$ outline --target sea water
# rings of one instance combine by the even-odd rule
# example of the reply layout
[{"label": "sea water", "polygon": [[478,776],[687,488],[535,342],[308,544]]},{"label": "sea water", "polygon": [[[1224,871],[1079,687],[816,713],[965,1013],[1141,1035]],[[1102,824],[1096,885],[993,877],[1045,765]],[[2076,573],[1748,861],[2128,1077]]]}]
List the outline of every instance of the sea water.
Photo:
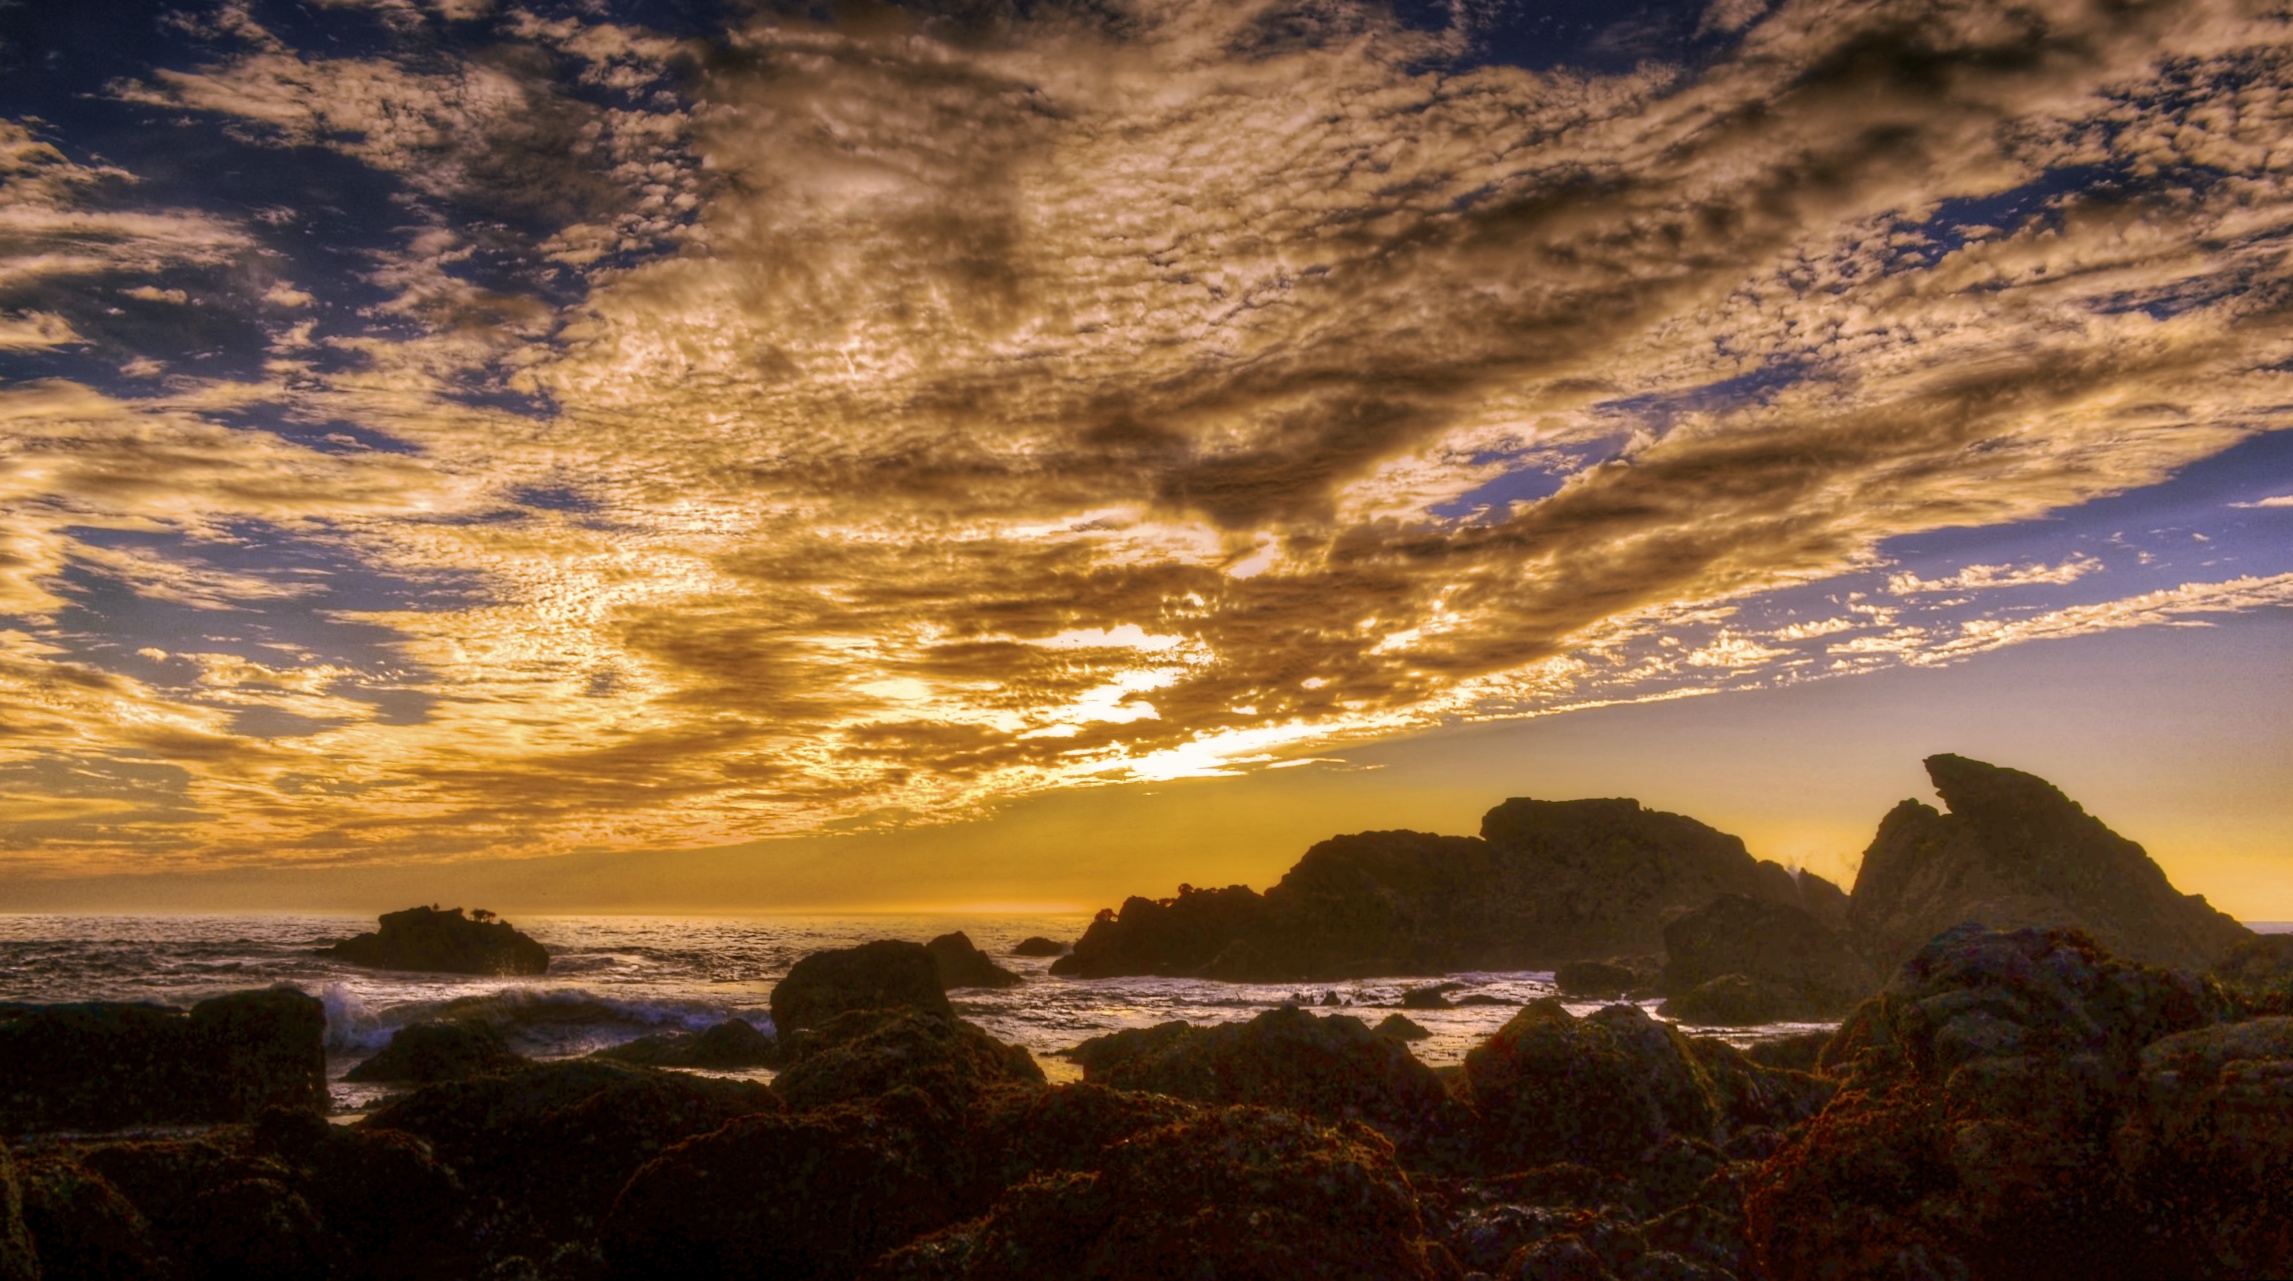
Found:
[{"label": "sea water", "polygon": [[[1133,977],[1084,980],[1049,975],[1050,959],[1012,956],[1012,947],[1032,934],[1072,942],[1089,922],[1086,915],[881,915],[760,917],[520,916],[513,923],[551,951],[547,975],[511,978],[408,973],[355,967],[316,953],[325,945],[375,927],[372,918],[317,915],[68,916],[0,914],[0,1002],[137,1001],[184,1007],[222,993],[284,984],[325,1002],[328,1073],[339,1108],[369,1106],[385,1090],[342,1081],[343,1074],[386,1044],[396,1029],[429,1018],[477,1018],[497,1027],[514,1049],[540,1059],[575,1057],[656,1032],[696,1031],[737,1016],[770,1033],[769,993],[795,962],[810,953],[884,938],[918,941],[956,930],[1025,982],[1008,989],[960,989],[949,994],[956,1011],[1000,1039],[1026,1047],[1055,1082],[1080,1076],[1061,1052],[1092,1036],[1179,1019],[1199,1025],[1245,1020],[1287,1003],[1335,1006],[1374,1025],[1398,1006],[1404,991],[1435,982],[1459,982],[1450,999],[1484,997],[1492,1003],[1405,1012],[1432,1035],[1411,1047],[1429,1065],[1453,1065],[1530,1000],[1555,994],[1550,971],[1478,972],[1309,984],[1244,984],[1180,978]],[[1751,1029],[1691,1029],[1742,1043],[1831,1025],[1780,1024]],[[1602,1003],[1570,1002],[1579,1015]]]}]

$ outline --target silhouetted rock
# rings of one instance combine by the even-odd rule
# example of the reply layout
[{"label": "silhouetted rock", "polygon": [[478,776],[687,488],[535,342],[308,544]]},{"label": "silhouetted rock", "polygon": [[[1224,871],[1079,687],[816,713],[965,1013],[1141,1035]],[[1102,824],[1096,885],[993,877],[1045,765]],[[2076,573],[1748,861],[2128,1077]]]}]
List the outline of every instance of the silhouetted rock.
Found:
[{"label": "silhouetted rock", "polygon": [[1464,984],[1456,982],[1449,982],[1406,990],[1400,997],[1399,1003],[1403,1009],[1438,1010],[1454,1008],[1448,994],[1462,989]]},{"label": "silhouetted rock", "polygon": [[[27,1162],[23,1169],[24,1219],[45,1275],[51,1278],[104,1278],[108,1281],[156,1281],[166,1275],[167,1264],[154,1247],[147,1219],[117,1188],[65,1156],[52,1156]],[[7,1267],[0,1262],[0,1277],[12,1276]]]},{"label": "silhouetted rock", "polygon": [[1657,951],[1666,914],[1701,906],[1723,892],[1801,904],[1801,884],[1779,865],[1753,860],[1740,841],[1682,816],[1647,811],[1631,800],[1540,801],[1515,799],[1488,812],[1478,839],[1389,830],[1341,836],[1317,844],[1262,896],[1240,885],[1212,891],[1183,886],[1173,900],[1127,899],[1119,911],[1103,911],[1053,972],[1085,977],[1131,974],[1197,975],[1251,981],[1287,981],[1470,970],[1547,968],[1578,959]]},{"label": "silhouetted rock", "polygon": [[789,1281],[851,1277],[876,1256],[955,1219],[968,1208],[958,1190],[969,1183],[957,1120],[925,1095],[907,1088],[873,1100],[799,1112],[745,1117],[671,1148],[630,1178],[603,1227],[602,1242],[614,1278],[697,1277]]},{"label": "silhouetted rock", "polygon": [[129,1126],[243,1120],[270,1104],[325,1111],[330,1104],[325,1082],[323,1005],[300,992],[284,988],[231,994],[198,1003],[189,1013],[148,1004],[0,1005],[0,1131],[103,1130]]},{"label": "silhouetted rock", "polygon": [[1754,1176],[1746,1199],[1750,1238],[1766,1269],[1779,1280],[1850,1275],[2028,1275],[2128,1276],[2180,1270],[2160,1258],[2152,1222],[2127,1211],[2105,1139],[2135,1095],[2143,1047],[2178,1032],[2208,1027],[2225,1009],[2218,991],[2194,976],[2113,960],[2087,937],[2074,931],[1991,932],[1969,925],[1938,936],[1909,961],[1881,994],[1857,1009],[1823,1052],[1822,1065],[1843,1087],[1813,1125],[1794,1133]]},{"label": "silhouetted rock", "polygon": [[478,1248],[467,1221],[471,1200],[454,1172],[434,1158],[424,1142],[395,1130],[335,1126],[312,1114],[271,1108],[257,1119],[248,1137],[252,1151],[278,1168],[277,1179],[303,1197],[337,1243],[338,1275],[384,1279],[417,1276],[448,1276],[468,1273]]},{"label": "silhouetted rock", "polygon": [[1820,875],[1803,869],[1795,874],[1799,897],[1799,905],[1825,927],[1834,931],[1845,931],[1848,927],[1849,895],[1838,886]]},{"label": "silhouetted rock", "polygon": [[2079,928],[2117,957],[2159,965],[2202,969],[2253,936],[2245,927],[2207,905],[2201,896],[2179,894],[2140,846],[2117,835],[2047,782],[2029,774],[1951,755],[1927,757],[1926,768],[1950,814],[1908,799],[1886,816],[1864,857],[1849,905],[1850,932],[1867,955],[1888,968],[1910,956],[1942,930],[1969,920],[1994,928]]},{"label": "silhouetted rock", "polygon": [[1554,981],[1558,995],[1576,999],[1611,1000],[1624,997],[1651,985],[1654,975],[1621,963],[1588,959],[1566,963],[1556,967]]},{"label": "silhouetted rock", "polygon": [[1375,1035],[1393,1040],[1407,1042],[1431,1038],[1431,1032],[1402,1014],[1390,1014],[1372,1029]]},{"label": "silhouetted rock", "polygon": [[845,1012],[910,1008],[952,1020],[955,1016],[941,986],[937,961],[922,944],[885,939],[855,947],[814,953],[799,960],[770,994],[770,1009],[778,1035],[785,1041],[792,1030],[818,1026]]},{"label": "silhouetted rock", "polygon": [[385,1104],[361,1123],[360,1129],[400,1131],[422,1139],[493,1217],[498,1239],[552,1245],[588,1235],[634,1170],[683,1138],[715,1129],[736,1117],[783,1110],[782,1101],[761,1083],[700,1077],[582,1059],[540,1064],[514,1072],[430,1085]]},{"label": "silhouetted rock", "polygon": [[1063,955],[1070,950],[1067,945],[1042,936],[1030,936],[1022,941],[1013,948],[1013,955],[1033,957],[1054,957]]},{"label": "silhouetted rock", "polygon": [[1119,1089],[1150,1091],[1208,1104],[1249,1104],[1286,1109],[1327,1123],[1350,1119],[1370,1125],[1397,1142],[1459,1132],[1470,1126],[1470,1114],[1451,1097],[1436,1074],[1393,1038],[1379,1036],[1350,1014],[1318,1017],[1295,1007],[1280,1007],[1244,1023],[1197,1028],[1165,1038],[1152,1051],[1111,1058],[1079,1050],[1075,1057],[1086,1065],[1086,1080]]},{"label": "silhouetted rock", "polygon": [[650,1035],[594,1052],[590,1057],[641,1066],[733,1070],[770,1066],[779,1060],[776,1042],[743,1019],[732,1018],[697,1033],[667,1033]]},{"label": "silhouetted rock", "polygon": [[1042,1085],[1044,1074],[1026,1049],[997,1041],[972,1023],[906,1009],[850,1011],[808,1031],[790,1036],[783,1047],[785,1067],[774,1083],[774,1091],[794,1109],[806,1109],[879,1096],[903,1087],[920,1090],[942,1107],[965,1113],[984,1091]]},{"label": "silhouetted rock", "polygon": [[1694,1022],[1746,1024],[1792,1019],[1837,1017],[1880,988],[1879,977],[1840,936],[1796,905],[1726,893],[1664,925],[1667,958],[1661,983],[1669,998],[1666,1014]]},{"label": "silhouetted rock", "polygon": [[422,1084],[460,1079],[524,1067],[530,1061],[513,1051],[491,1025],[474,1019],[414,1023],[396,1031],[385,1048],[344,1075],[346,1080]]},{"label": "silhouetted rock", "polygon": [[322,953],[355,965],[399,970],[484,975],[537,975],[546,972],[550,960],[544,946],[482,910],[466,917],[461,908],[414,907],[380,916],[378,932],[362,934],[323,949]]},{"label": "silhouetted rock", "polygon": [[1022,977],[996,964],[976,947],[963,932],[958,931],[931,939],[925,946],[936,966],[941,987],[945,990],[974,987],[1004,988],[1019,985],[1024,981]]},{"label": "silhouetted rock", "polygon": [[1457,1275],[1454,1262],[1427,1234],[1411,1185],[1376,1132],[1349,1124],[1328,1129],[1287,1113],[1234,1106],[1138,1134],[1107,1150],[1100,1169],[1039,1175],[1005,1191],[985,1218],[911,1245],[878,1263],[869,1278],[932,1276],[977,1279],[1055,1277],[1108,1281],[1157,1281],[1173,1275],[1243,1278],[1339,1277],[1370,1281],[1428,1281]]},{"label": "silhouetted rock", "polygon": [[39,1281],[42,1270],[25,1222],[22,1187],[17,1166],[6,1145],[0,1142],[0,1281]]}]

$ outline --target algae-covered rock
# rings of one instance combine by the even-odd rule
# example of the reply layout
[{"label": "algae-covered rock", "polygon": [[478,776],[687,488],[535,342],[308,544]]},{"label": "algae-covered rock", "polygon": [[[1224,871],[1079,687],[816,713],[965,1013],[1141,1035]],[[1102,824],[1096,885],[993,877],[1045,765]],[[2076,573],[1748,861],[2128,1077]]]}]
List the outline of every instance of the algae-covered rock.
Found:
[{"label": "algae-covered rock", "polygon": [[770,1011],[777,1031],[784,1039],[795,1029],[814,1027],[846,1012],[908,1008],[950,1020],[955,1016],[941,985],[938,962],[922,944],[884,939],[854,947],[813,953],[798,961],[770,994]]}]

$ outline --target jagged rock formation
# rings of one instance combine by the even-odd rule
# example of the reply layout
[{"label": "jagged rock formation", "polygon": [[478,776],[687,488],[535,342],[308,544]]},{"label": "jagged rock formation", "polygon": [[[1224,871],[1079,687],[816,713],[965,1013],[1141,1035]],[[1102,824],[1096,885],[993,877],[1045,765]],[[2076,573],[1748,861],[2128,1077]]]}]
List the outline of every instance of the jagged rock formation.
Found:
[{"label": "jagged rock formation", "polygon": [[546,972],[550,960],[544,946],[482,909],[467,917],[461,908],[416,907],[380,916],[378,932],[359,935],[321,950],[323,954],[360,966],[412,971],[494,975],[538,975]]},{"label": "jagged rock formation", "polygon": [[2243,925],[2207,905],[2201,896],[2179,894],[2140,845],[2119,836],[2044,779],[1951,754],[1926,758],[1927,772],[1950,811],[1947,815],[1913,799],[1904,801],[1885,817],[1863,859],[1847,912],[1851,932],[1868,958],[1890,970],[1943,930],[1970,920],[1998,929],[2074,927],[2085,930],[2114,955],[2155,965],[2202,969],[2253,936]]},{"label": "jagged rock formation", "polygon": [[1053,973],[1087,978],[1126,974],[1195,974],[1235,980],[1284,981],[1490,969],[1543,969],[1574,960],[1657,951],[1666,914],[1696,908],[1725,892],[1802,906],[1802,882],[1777,864],[1753,859],[1740,840],[1683,816],[1651,811],[1626,798],[1555,802],[1514,798],[1487,813],[1478,838],[1395,831],[1344,835],[1319,843],[1262,896],[1242,886],[1206,891],[1184,886],[1173,900],[1128,899],[1116,913],[1103,911]]}]

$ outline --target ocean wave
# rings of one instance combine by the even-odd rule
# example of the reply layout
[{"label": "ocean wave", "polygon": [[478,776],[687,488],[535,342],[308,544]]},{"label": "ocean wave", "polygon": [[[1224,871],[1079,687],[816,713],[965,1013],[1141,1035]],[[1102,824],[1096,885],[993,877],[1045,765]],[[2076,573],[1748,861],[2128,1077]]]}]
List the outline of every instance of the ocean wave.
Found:
[{"label": "ocean wave", "polygon": [[429,1020],[476,1020],[495,1026],[516,1049],[543,1056],[576,1053],[654,1033],[698,1031],[738,1015],[769,1028],[763,1012],[736,1005],[689,998],[671,999],[608,996],[585,988],[516,986],[447,998],[404,1001],[377,1008],[338,983],[328,984],[322,997],[327,1007],[329,1052],[347,1054],[378,1050],[399,1028]]}]

